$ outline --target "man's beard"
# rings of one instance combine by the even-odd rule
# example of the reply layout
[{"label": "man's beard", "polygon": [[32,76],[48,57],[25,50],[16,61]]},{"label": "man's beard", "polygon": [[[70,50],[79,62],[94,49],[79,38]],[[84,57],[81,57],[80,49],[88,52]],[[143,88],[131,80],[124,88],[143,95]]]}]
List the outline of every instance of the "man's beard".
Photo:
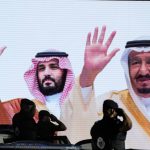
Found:
[{"label": "man's beard", "polygon": [[[42,81],[42,84],[39,80],[38,78],[38,81],[39,89],[41,93],[45,96],[47,96],[55,94],[62,92],[65,84],[67,71],[64,71],[64,73],[62,77],[56,82],[55,79],[51,78],[49,75],[45,77]],[[44,87],[43,84],[45,80],[49,80],[53,81],[54,85],[55,86],[50,86]]]},{"label": "man's beard", "polygon": [[150,94],[150,88],[141,88],[136,90],[138,91],[138,92],[142,94]]},{"label": "man's beard", "polygon": [[[143,87],[145,88],[138,88],[137,91],[142,94],[149,94],[150,92],[150,88],[149,88]],[[150,75],[148,74],[145,75],[138,75],[136,78],[136,80],[142,80],[140,81],[145,80],[147,80],[145,79],[150,80]]]}]

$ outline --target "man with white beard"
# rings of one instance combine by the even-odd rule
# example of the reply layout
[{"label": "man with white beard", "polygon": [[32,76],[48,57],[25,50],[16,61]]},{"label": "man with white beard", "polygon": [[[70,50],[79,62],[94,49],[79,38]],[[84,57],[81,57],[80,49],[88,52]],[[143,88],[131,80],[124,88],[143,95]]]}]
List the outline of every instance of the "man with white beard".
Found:
[{"label": "man with white beard", "polygon": [[[101,95],[92,101],[88,101],[85,106],[83,102],[80,107],[80,110],[78,117],[74,123],[74,126],[84,126],[84,130],[89,130],[88,126],[92,121],[94,125],[93,118],[98,118],[94,121],[101,119],[102,117],[102,108],[104,100],[111,99],[117,102],[120,108],[123,108],[132,121],[133,125],[131,130],[128,133],[126,141],[126,148],[142,149],[147,150],[145,149],[150,149],[150,38],[145,37],[139,38],[135,40],[127,42],[126,47],[125,45],[125,50],[122,55],[121,61],[125,74],[128,89],[120,91],[111,91],[107,93]],[[100,63],[99,59],[99,66],[104,66],[105,68],[108,63],[102,58]],[[79,105],[74,105],[74,109],[79,107]],[[99,76],[102,70],[99,70],[98,72]],[[102,55],[106,58],[108,55]],[[94,115],[89,117],[89,113],[90,114]],[[90,135],[86,137],[86,138],[90,138]],[[98,55],[102,51],[99,51]],[[80,123],[81,121],[81,125],[79,125]]]}]

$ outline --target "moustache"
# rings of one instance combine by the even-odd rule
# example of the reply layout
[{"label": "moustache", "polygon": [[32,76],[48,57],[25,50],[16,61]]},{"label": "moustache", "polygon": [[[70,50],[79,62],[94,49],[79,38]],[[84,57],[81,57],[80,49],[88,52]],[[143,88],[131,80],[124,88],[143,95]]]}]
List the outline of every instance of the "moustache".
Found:
[{"label": "moustache", "polygon": [[138,80],[141,80],[150,79],[150,75],[148,74],[146,75],[139,75],[134,79]]},{"label": "moustache", "polygon": [[54,80],[51,76],[47,75],[49,76],[45,76],[45,77],[42,81],[42,85],[46,80],[50,80],[54,82],[55,82],[55,78]]}]

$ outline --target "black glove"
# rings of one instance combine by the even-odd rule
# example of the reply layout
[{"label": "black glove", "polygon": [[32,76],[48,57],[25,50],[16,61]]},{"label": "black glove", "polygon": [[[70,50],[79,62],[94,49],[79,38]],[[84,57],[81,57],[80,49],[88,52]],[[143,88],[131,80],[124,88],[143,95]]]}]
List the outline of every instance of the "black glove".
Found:
[{"label": "black glove", "polygon": [[123,109],[119,108],[115,109],[117,113],[117,115],[122,116],[124,112]]},{"label": "black glove", "polygon": [[50,114],[51,121],[56,121],[57,119],[57,117],[52,114]]}]

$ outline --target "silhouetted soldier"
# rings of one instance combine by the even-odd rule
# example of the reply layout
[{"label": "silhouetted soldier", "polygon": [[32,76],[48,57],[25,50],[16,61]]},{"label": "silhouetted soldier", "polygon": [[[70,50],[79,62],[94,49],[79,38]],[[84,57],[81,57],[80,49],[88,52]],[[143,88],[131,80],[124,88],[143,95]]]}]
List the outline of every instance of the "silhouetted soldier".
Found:
[{"label": "silhouetted soldier", "polygon": [[52,114],[51,115],[48,111],[44,110],[41,110],[39,113],[39,120],[37,126],[37,131],[38,139],[43,140],[53,141],[51,140],[51,136],[52,138],[54,135],[58,135],[56,133],[56,131],[62,131],[66,130],[66,126]]},{"label": "silhouetted soldier", "polygon": [[[125,150],[125,142],[127,131],[131,129],[132,125],[132,123],[130,119],[126,114],[123,109],[119,108],[118,109],[118,104],[112,100],[105,100],[103,104],[103,119],[96,122],[95,123],[91,129],[91,134],[93,142],[93,149],[113,150]],[[118,116],[122,118],[123,119],[119,119]]]},{"label": "silhouetted soldier", "polygon": [[36,139],[36,123],[34,119],[33,118],[33,117],[35,113],[36,108],[34,102],[27,99],[22,99],[21,102],[20,106],[21,108],[20,112],[16,113],[13,118],[12,122],[13,122],[14,131],[16,139],[19,140],[32,140]]}]

